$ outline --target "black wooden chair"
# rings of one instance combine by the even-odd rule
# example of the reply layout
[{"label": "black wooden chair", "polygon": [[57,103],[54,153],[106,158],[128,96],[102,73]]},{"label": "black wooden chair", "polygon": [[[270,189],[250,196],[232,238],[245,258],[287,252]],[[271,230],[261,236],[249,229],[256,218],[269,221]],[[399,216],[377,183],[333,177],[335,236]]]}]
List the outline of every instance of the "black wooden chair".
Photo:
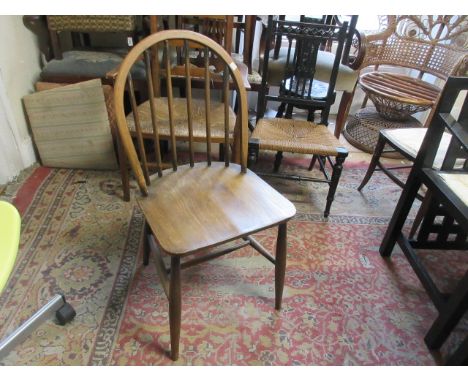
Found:
[{"label": "black wooden chair", "polygon": [[[468,89],[468,77],[452,77],[448,79],[440,101],[417,156],[380,247],[380,254],[385,257],[390,256],[396,243],[398,243],[427,292],[439,312],[439,316],[425,338],[426,343],[431,350],[439,348],[454,328],[468,307],[468,273],[459,281],[453,293],[448,297],[440,291],[418,254],[418,249],[455,250],[467,251],[468,247],[467,235],[468,229],[468,100],[466,96],[458,118],[454,118],[450,113],[460,92]],[[419,231],[414,239],[410,239],[404,234],[403,226],[421,185],[425,185],[430,193],[430,198]],[[441,169],[434,168],[437,153],[445,130],[452,135]],[[467,345],[465,340],[450,362],[467,362]]]},{"label": "black wooden chair", "polygon": [[[257,160],[259,149],[277,151],[273,173],[262,174],[298,180],[326,182],[330,185],[324,215],[328,216],[342,170],[342,166],[348,152],[327,128],[329,111],[335,100],[334,84],[335,85],[347,31],[347,22],[340,26],[316,23],[297,22],[284,20],[275,20],[269,15],[263,67],[262,89],[268,89],[267,83],[270,59],[270,43],[280,35],[288,44],[283,78],[280,83],[279,95],[273,95],[264,90],[259,94],[257,110],[257,122],[249,143],[249,158],[251,164]],[[283,152],[309,154],[313,155],[309,171],[317,160],[326,179],[284,174],[278,174]],[[317,80],[314,76],[318,53],[322,45],[331,38],[338,42],[333,68],[327,82]],[[268,101],[280,103],[276,118],[264,118],[266,107]],[[292,119],[294,107],[307,110],[308,114],[307,120]],[[316,111],[321,111],[320,124],[313,123]],[[332,168],[331,178],[327,173],[326,166],[328,160]],[[330,158],[335,157],[334,163]]]}]

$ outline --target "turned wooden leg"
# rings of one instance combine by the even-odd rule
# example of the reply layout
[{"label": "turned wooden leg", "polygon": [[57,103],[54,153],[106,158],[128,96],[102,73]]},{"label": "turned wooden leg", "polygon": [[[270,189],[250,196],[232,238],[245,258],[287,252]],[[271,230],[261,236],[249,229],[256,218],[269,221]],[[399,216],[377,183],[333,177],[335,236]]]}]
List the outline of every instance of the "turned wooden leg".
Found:
[{"label": "turned wooden leg", "polygon": [[275,274],[275,309],[280,311],[281,307],[284,285],[285,275],[286,266],[287,248],[287,223],[283,223],[278,226],[278,231],[276,247]]},{"label": "turned wooden leg", "polygon": [[335,193],[337,188],[342,171],[344,161],[348,155],[348,151],[343,151],[338,153],[333,169],[329,191],[327,197],[326,207],[324,213],[324,217],[328,217],[330,212],[332,201],[333,203]]},{"label": "turned wooden leg", "polygon": [[181,317],[181,291],[180,268],[180,257],[176,256],[171,256],[171,268],[169,292],[169,312],[170,328],[171,350],[171,357],[174,362],[179,358],[179,343],[180,339]]}]

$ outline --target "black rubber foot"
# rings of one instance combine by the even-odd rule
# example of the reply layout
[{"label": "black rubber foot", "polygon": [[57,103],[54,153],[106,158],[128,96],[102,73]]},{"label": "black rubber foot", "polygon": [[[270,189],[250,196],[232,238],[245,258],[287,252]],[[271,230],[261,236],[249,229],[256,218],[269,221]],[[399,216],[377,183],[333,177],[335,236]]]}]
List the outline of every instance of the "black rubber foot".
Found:
[{"label": "black rubber foot", "polygon": [[65,303],[60,309],[56,311],[56,318],[59,324],[60,325],[64,325],[71,321],[76,315],[76,313],[74,309],[69,303]]}]

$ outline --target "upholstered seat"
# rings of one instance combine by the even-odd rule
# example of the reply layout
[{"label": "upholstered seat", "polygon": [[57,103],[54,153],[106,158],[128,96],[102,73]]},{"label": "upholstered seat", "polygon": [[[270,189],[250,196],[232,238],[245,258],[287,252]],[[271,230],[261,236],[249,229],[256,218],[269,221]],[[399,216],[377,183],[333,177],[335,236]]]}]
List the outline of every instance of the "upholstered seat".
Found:
[{"label": "upholstered seat", "polygon": [[[184,98],[174,98],[173,101],[174,114],[173,119],[175,135],[179,139],[184,138],[188,139],[189,135],[188,129],[187,100]],[[211,138],[213,142],[224,142],[224,104],[220,102],[211,101],[210,118]],[[193,99],[193,119],[192,123],[194,140],[199,141],[206,141],[206,127],[205,104],[204,100],[197,99]],[[160,138],[166,138],[170,137],[169,115],[168,102],[166,97],[155,98],[155,107],[158,130]],[[143,134],[147,136],[153,136],[153,131],[150,106],[149,100],[138,106],[138,114],[141,127]],[[229,107],[229,125],[230,137],[232,139],[236,117],[232,109]],[[127,123],[131,132],[135,132],[135,123],[132,111],[127,117]]]},{"label": "upholstered seat", "polygon": [[468,174],[464,173],[458,173],[460,174],[452,173],[447,173],[441,172],[437,174],[448,186],[458,197],[467,207],[468,205]]},{"label": "upholstered seat", "polygon": [[[41,73],[42,80],[46,81],[52,78],[63,77],[67,77],[71,76],[81,78],[104,78],[107,73],[118,68],[123,58],[121,54],[113,52],[87,51],[67,51],[63,53],[63,59],[53,59],[46,64]],[[145,77],[144,63],[140,62],[132,71],[132,76],[136,79],[143,80]]]},{"label": "upholstered seat", "polygon": [[[287,56],[287,47],[282,47],[279,52],[278,58],[274,59],[274,50],[270,51],[268,83],[274,86],[278,86],[284,77],[285,68]],[[358,78],[359,72],[354,70],[347,66],[340,63],[335,86],[335,91],[342,91],[353,92],[355,86]],[[325,51],[319,51],[317,57],[315,76],[313,77],[321,81],[328,81],[330,77],[335,57],[333,53]],[[291,49],[291,55],[294,55],[294,49]]]},{"label": "upholstered seat", "polygon": [[[417,155],[427,131],[427,128],[404,128],[400,129],[385,129],[386,138],[403,150],[414,159]],[[434,169],[440,169],[450,143],[451,135],[447,133],[444,133],[434,161]]]}]

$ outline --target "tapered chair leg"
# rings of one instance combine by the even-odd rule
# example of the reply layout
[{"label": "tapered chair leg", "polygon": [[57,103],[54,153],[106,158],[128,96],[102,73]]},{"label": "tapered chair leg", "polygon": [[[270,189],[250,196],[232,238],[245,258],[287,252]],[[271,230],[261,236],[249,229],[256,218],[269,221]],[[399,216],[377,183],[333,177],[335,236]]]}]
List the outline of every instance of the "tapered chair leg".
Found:
[{"label": "tapered chair leg", "polygon": [[328,217],[330,212],[331,207],[334,197],[339,181],[342,171],[344,161],[348,155],[347,151],[343,153],[339,153],[334,164],[331,179],[329,191],[327,195],[327,199],[326,206],[324,213],[324,217]]},{"label": "tapered chair leg", "polygon": [[281,307],[284,285],[287,253],[287,223],[283,223],[278,226],[278,231],[276,247],[275,274],[275,309],[280,311]]},{"label": "tapered chair leg", "polygon": [[310,163],[308,170],[309,171],[311,171],[313,168],[317,160],[317,155],[313,155],[313,156]]},{"label": "tapered chair leg", "polygon": [[171,268],[169,292],[169,312],[170,328],[171,350],[171,357],[174,362],[179,358],[179,347],[181,323],[181,291],[180,268],[180,257],[176,256],[171,256]]},{"label": "tapered chair leg", "polygon": [[379,136],[377,144],[374,150],[374,152],[368,168],[366,173],[361,183],[358,188],[358,191],[362,191],[360,190],[367,184],[374,172],[376,167],[379,162],[382,153],[386,143],[386,141],[385,137],[381,134],[379,134]]}]

